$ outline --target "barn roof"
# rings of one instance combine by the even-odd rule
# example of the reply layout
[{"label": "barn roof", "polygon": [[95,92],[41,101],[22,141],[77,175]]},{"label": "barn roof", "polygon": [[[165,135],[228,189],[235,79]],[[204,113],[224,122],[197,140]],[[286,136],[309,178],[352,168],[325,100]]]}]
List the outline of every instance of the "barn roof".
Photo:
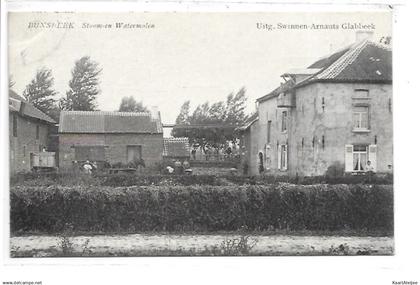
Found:
[{"label": "barn roof", "polygon": [[19,95],[15,92],[13,90],[9,90],[9,110],[13,112],[18,112],[20,115],[40,120],[51,124],[55,124],[57,122],[56,121],[31,104],[23,97]]},{"label": "barn roof", "polygon": [[162,126],[160,119],[160,116],[152,117],[151,113],[145,112],[117,112],[95,111],[62,111],[60,117],[59,132],[62,133],[151,133],[163,133]]},{"label": "barn roof", "polygon": [[188,138],[184,137],[179,137],[181,138],[164,138],[164,151],[163,156],[178,157],[189,157],[189,142]]}]

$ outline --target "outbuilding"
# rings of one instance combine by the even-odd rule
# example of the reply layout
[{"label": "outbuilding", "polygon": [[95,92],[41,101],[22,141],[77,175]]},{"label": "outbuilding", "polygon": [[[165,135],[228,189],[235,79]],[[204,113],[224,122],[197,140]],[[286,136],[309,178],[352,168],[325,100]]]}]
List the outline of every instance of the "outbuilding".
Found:
[{"label": "outbuilding", "polygon": [[153,167],[162,161],[163,145],[163,131],[159,112],[117,112],[95,111],[62,111],[60,115],[59,134],[59,146],[60,150],[59,154],[60,168],[65,169],[74,167],[75,163],[84,162],[88,160],[100,164],[104,163],[112,165],[115,164],[128,164],[139,160],[143,160],[146,167]]}]

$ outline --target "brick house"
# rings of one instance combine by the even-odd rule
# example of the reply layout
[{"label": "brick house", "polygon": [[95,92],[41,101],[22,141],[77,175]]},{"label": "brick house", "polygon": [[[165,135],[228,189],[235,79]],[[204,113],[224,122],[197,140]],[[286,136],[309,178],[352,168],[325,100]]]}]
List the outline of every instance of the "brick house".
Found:
[{"label": "brick house", "polygon": [[[348,173],[365,172],[368,160],[375,172],[392,172],[393,162],[392,92],[392,52],[390,48],[368,40],[364,40],[340,50],[315,62],[304,70],[293,70],[282,75],[286,82],[270,93],[258,99],[258,120],[254,123],[256,130],[250,133],[252,142],[257,147],[257,151],[253,149],[250,155],[252,161],[259,163],[258,157],[262,155],[265,172],[281,175],[324,175],[330,166],[334,165]],[[258,165],[250,168],[253,174],[257,173]]]},{"label": "brick house", "polygon": [[57,124],[54,120],[28,102],[24,98],[13,91],[9,89],[9,136],[10,158],[10,173],[13,174],[19,172],[26,172],[31,170],[33,166],[31,158],[33,154],[39,153],[47,149],[49,142],[49,138],[50,128]]},{"label": "brick house", "polygon": [[162,161],[163,145],[163,131],[159,112],[149,113],[145,113],[89,111],[62,111],[60,115],[59,136],[59,154],[60,168],[64,169],[73,167],[74,162],[84,161],[88,160],[100,163],[106,162],[111,164],[120,163],[126,164],[140,158],[144,160],[146,167],[153,166]]}]

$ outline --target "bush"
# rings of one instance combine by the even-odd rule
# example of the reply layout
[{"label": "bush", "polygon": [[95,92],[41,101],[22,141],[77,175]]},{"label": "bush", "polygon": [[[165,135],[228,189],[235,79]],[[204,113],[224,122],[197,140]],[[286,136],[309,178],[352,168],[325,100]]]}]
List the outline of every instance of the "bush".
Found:
[{"label": "bush", "polygon": [[288,176],[258,176],[254,177],[231,175],[162,175],[130,174],[107,174],[99,173],[92,176],[82,174],[76,175],[69,173],[55,173],[45,174],[27,173],[13,176],[10,178],[11,185],[42,186],[46,186],[61,185],[65,186],[84,185],[96,185],[117,187],[124,186],[150,186],[154,185],[169,186],[182,186],[201,185],[224,186],[235,184],[236,185],[276,185],[282,183],[287,183],[307,185],[318,184],[361,184],[365,183],[372,184],[393,184],[393,179],[392,175],[374,175],[369,183],[365,175],[331,176],[290,177]]},{"label": "bush", "polygon": [[66,225],[71,225],[75,231],[102,232],[114,232],[118,231],[133,232],[165,231],[172,232],[188,231],[201,232],[224,231],[237,231],[243,228],[250,230],[329,230],[385,231],[392,234],[393,228],[393,187],[384,185],[314,185],[308,186],[302,185],[280,184],[281,185],[211,186],[142,186],[126,187],[80,186],[66,187],[53,185],[48,187],[20,186],[12,186],[10,199],[11,211],[11,229],[12,233],[35,231],[56,233],[64,230]]}]

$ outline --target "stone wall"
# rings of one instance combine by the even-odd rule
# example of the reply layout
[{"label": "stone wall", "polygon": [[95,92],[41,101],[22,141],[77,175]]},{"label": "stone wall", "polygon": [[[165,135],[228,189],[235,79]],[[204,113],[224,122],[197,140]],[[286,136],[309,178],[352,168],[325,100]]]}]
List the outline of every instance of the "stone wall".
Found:
[{"label": "stone wall", "polygon": [[163,134],[59,134],[59,143],[60,153],[59,157],[60,161],[60,168],[68,168],[72,167],[72,163],[75,159],[75,150],[74,146],[105,146],[105,157],[106,161],[112,164],[118,162],[127,163],[127,146],[132,145],[140,145],[142,157],[147,167],[154,165],[162,161],[163,147]]},{"label": "stone wall", "polygon": [[[344,168],[345,158],[345,146],[354,144],[377,145],[377,172],[391,172],[393,165],[392,84],[361,84],[339,83],[316,83],[297,89],[294,99],[296,103],[295,107],[289,108],[277,108],[277,98],[270,99],[259,104],[258,108],[259,120],[253,125],[256,129],[251,129],[251,174],[258,174],[258,152],[264,153],[265,165],[267,174],[285,175],[324,175],[330,165],[337,163]],[[369,105],[369,132],[354,132],[353,127],[353,117],[352,108],[354,104],[360,104]],[[283,143],[288,145],[288,163],[286,171],[279,169],[279,148]],[[369,90],[369,99],[355,99],[355,89],[364,89]],[[281,132],[281,113],[288,109],[287,124],[287,132]],[[268,121],[271,121],[270,143],[267,138]],[[256,157],[252,163],[252,156]]]},{"label": "stone wall", "polygon": [[[10,165],[10,173],[12,174],[23,171],[31,171],[30,154],[32,153],[39,152],[43,147],[47,147],[48,141],[48,125],[37,120],[24,117],[21,116],[16,113],[9,112],[9,127]],[[13,137],[13,114],[15,114],[17,121],[17,136]],[[39,126],[39,139],[36,138],[36,127]]]}]

